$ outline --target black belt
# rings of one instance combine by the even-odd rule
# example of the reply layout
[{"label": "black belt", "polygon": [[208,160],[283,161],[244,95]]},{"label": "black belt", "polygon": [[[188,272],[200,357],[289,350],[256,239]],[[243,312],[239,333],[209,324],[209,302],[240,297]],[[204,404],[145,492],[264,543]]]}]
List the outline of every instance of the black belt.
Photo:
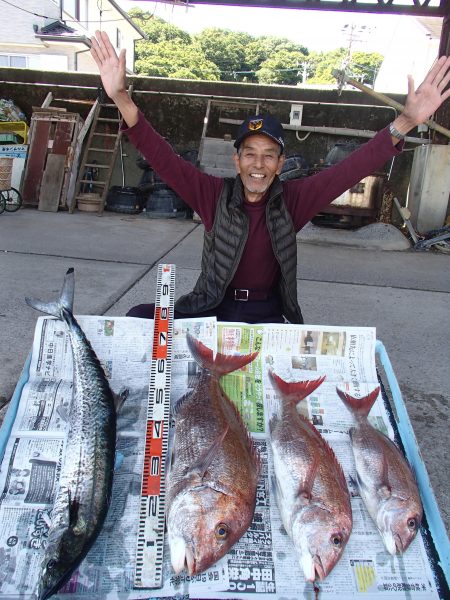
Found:
[{"label": "black belt", "polygon": [[261,301],[266,300],[274,296],[273,290],[266,291],[260,290],[255,290],[232,288],[227,288],[226,297],[231,298],[236,301]]}]

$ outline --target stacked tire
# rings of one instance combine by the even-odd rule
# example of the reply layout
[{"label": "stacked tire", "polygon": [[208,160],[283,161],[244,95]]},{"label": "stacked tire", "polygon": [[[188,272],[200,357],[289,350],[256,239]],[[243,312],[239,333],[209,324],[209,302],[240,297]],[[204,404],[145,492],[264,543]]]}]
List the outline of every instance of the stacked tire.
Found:
[{"label": "stacked tire", "polygon": [[310,167],[309,163],[300,155],[293,155],[286,158],[281,173],[279,177],[281,181],[287,181],[292,179],[296,179],[308,176]]},{"label": "stacked tire", "polygon": [[126,214],[139,214],[143,209],[144,199],[140,190],[136,187],[130,187],[112,186],[109,190],[106,200],[105,209],[109,211]]},{"label": "stacked tire", "polygon": [[[180,197],[166,184],[162,181],[157,172],[153,170],[144,158],[140,157],[137,161],[137,166],[144,171],[139,187],[145,199],[145,213],[148,218],[190,218],[192,215],[192,211]],[[189,162],[195,164],[197,160],[198,152],[194,149],[183,154],[182,157]]]},{"label": "stacked tire", "polygon": [[145,206],[146,216],[150,218],[187,218],[189,209],[183,200],[168,186],[162,182],[158,182],[153,184]]}]

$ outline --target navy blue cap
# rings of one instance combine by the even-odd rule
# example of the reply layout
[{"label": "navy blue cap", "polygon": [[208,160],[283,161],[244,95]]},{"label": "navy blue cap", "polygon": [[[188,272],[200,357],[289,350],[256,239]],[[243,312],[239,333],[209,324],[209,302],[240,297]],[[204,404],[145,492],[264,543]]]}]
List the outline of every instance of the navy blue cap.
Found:
[{"label": "navy blue cap", "polygon": [[284,142],[283,129],[278,120],[269,114],[264,115],[260,114],[247,117],[244,122],[240,125],[237,137],[233,145],[238,149],[243,140],[247,137],[254,134],[264,134],[271,138],[281,146],[282,151],[284,151]]}]

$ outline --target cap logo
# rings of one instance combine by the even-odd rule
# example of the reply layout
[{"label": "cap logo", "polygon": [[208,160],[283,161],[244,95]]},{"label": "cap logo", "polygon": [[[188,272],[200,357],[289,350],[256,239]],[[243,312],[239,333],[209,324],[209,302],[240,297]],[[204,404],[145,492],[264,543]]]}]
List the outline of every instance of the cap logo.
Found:
[{"label": "cap logo", "polygon": [[256,131],[262,128],[263,124],[263,119],[257,119],[259,120],[254,120],[250,121],[248,125],[248,129],[251,131]]}]

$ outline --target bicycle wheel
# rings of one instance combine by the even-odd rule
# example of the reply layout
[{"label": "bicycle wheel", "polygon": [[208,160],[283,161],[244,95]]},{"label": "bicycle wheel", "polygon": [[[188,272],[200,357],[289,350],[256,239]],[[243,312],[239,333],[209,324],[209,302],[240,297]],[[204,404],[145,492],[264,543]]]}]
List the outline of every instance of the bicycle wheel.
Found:
[{"label": "bicycle wheel", "polygon": [[2,194],[5,199],[5,210],[8,212],[14,212],[18,210],[22,204],[22,198],[20,192],[14,188],[10,188],[3,191]]},{"label": "bicycle wheel", "polygon": [[6,202],[3,193],[3,191],[0,191],[0,212],[1,214],[4,210],[5,208],[5,204]]}]

